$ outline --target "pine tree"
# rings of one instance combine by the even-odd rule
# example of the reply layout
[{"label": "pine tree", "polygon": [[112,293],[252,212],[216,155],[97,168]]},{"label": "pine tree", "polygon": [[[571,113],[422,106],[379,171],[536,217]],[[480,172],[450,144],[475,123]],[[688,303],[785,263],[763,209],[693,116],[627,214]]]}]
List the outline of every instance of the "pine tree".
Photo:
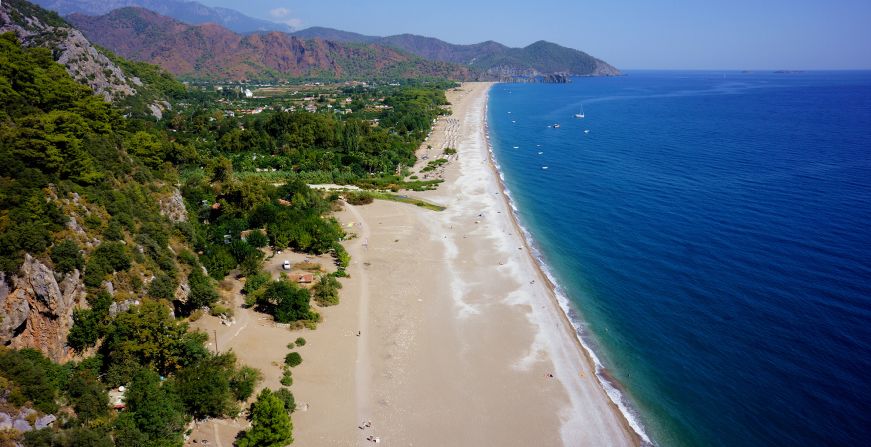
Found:
[{"label": "pine tree", "polygon": [[252,424],[251,430],[241,433],[237,441],[237,447],[281,447],[293,442],[292,433],[292,423],[285,406],[284,402],[269,389],[265,388],[260,393],[256,401],[251,406],[249,418]]}]

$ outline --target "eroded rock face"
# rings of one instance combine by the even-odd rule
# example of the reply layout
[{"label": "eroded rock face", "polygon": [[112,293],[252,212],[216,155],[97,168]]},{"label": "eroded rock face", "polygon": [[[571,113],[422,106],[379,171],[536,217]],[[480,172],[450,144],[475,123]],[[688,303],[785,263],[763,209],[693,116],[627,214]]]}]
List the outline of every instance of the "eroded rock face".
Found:
[{"label": "eroded rock face", "polygon": [[187,212],[184,201],[179,190],[174,188],[171,195],[159,200],[160,213],[175,223],[183,222],[187,221]]},{"label": "eroded rock face", "polygon": [[0,292],[0,310],[3,314],[3,318],[0,322],[0,343],[15,348],[31,348],[38,349],[51,359],[58,362],[67,360],[70,354],[66,346],[66,338],[73,323],[72,313],[77,304],[84,298],[84,288],[78,270],[71,272],[58,284],[55,272],[27,253],[18,275],[13,277],[11,290],[7,293]]},{"label": "eroded rock face", "polygon": [[13,6],[7,5],[0,8],[0,33],[13,31],[24,45],[29,47],[40,46],[48,48],[54,52],[57,62],[65,66],[69,74],[78,81],[89,86],[99,95],[108,101],[132,95],[136,92],[122,70],[91,44],[79,30],[69,27],[58,27],[49,25],[34,17],[22,17],[14,19],[7,10]]}]

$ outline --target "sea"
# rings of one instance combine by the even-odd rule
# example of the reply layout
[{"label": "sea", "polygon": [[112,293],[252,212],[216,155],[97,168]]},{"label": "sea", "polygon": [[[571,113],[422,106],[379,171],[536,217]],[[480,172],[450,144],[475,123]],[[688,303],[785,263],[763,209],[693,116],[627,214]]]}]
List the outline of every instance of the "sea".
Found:
[{"label": "sea", "polygon": [[584,344],[596,358],[599,378],[642,436],[659,446],[854,446],[871,444],[871,72],[629,71],[625,77],[575,78],[569,84],[497,84],[491,89],[487,111],[491,148],[519,220],[545,269],[551,277]]}]

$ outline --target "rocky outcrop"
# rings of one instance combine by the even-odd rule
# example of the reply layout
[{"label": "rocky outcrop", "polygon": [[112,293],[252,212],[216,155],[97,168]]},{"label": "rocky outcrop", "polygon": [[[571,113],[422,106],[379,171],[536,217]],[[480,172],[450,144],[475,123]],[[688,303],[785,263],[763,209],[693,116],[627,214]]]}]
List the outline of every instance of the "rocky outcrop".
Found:
[{"label": "rocky outcrop", "polygon": [[66,344],[66,338],[73,323],[72,314],[75,307],[82,302],[85,294],[79,271],[75,270],[64,277],[62,281],[58,282],[54,271],[27,253],[17,276],[12,278],[12,288],[2,281],[4,285],[0,290],[0,310],[4,314],[0,326],[0,343],[15,348],[32,348],[40,350],[49,358],[58,362],[66,361],[70,356]]},{"label": "rocky outcrop", "polygon": [[187,222],[187,212],[184,201],[179,190],[174,187],[170,195],[159,200],[160,213],[166,217],[174,223]]},{"label": "rocky outcrop", "polygon": [[75,80],[92,88],[97,94],[110,101],[136,93],[122,70],[92,45],[79,30],[68,26],[61,26],[63,22],[50,25],[30,10],[14,9],[17,3],[5,1],[0,8],[0,33],[14,32],[23,45],[29,47],[44,47],[50,49],[58,63],[63,65]]},{"label": "rocky outcrop", "polygon": [[41,417],[37,417],[37,412],[29,408],[22,408],[16,413],[12,413],[0,412],[0,431],[5,430],[15,430],[24,433],[35,429],[38,430],[49,427],[57,421],[57,417],[53,415],[45,415]]},{"label": "rocky outcrop", "polygon": [[80,31],[68,26],[60,26],[63,22],[52,25],[34,15],[28,15],[27,11],[13,10],[15,3],[6,1],[0,7],[0,33],[14,32],[25,47],[44,47],[51,50],[57,62],[65,66],[69,74],[80,83],[87,85],[109,102],[136,93],[122,70],[88,41]]}]

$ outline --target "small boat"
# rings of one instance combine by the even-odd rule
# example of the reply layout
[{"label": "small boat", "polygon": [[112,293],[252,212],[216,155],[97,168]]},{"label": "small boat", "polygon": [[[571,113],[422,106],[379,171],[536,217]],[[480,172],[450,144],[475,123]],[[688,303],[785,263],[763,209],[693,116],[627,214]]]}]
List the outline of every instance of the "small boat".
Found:
[{"label": "small boat", "polygon": [[538,151],[538,155],[542,155],[544,153],[540,151],[539,153]]},{"label": "small boat", "polygon": [[555,123],[554,125],[553,123],[553,128],[560,128],[560,124],[559,123]]},{"label": "small boat", "polygon": [[548,168],[548,166],[542,166],[543,171],[544,170],[547,170]]},{"label": "small boat", "polygon": [[519,146],[513,146],[514,149],[519,149]]},{"label": "small boat", "polygon": [[585,132],[583,133],[588,134],[590,131],[588,129],[583,131]]},{"label": "small boat", "polygon": [[575,117],[580,119],[585,117],[584,111],[583,110],[583,106],[581,106],[580,112],[575,114]]}]

